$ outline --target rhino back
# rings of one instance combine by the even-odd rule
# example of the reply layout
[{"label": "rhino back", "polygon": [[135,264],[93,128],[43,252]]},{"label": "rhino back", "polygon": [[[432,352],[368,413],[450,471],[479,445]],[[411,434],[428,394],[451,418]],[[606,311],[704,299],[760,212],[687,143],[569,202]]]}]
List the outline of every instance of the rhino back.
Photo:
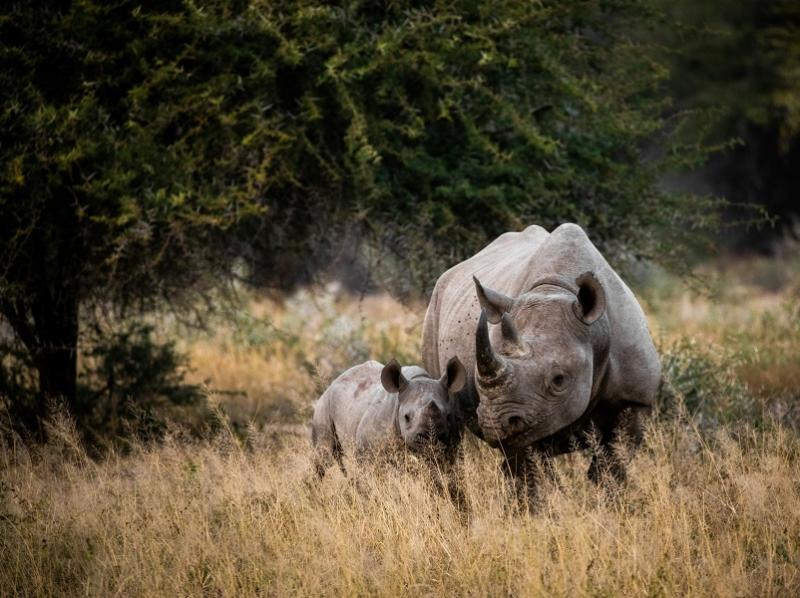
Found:
[{"label": "rhino back", "polygon": [[[391,416],[392,396],[384,390],[380,382],[380,377],[383,365],[375,361],[369,361],[351,368],[336,378],[320,398],[316,405],[313,423],[315,430],[329,426],[334,430],[339,441],[346,450],[351,449],[356,446],[360,428],[363,429],[365,420],[371,423],[367,427],[378,429],[380,420]],[[392,422],[386,421],[386,427]]]},{"label": "rhino back", "polygon": [[431,376],[437,377],[442,374],[442,367],[452,355],[457,355],[465,366],[469,377],[474,365],[474,334],[480,312],[480,308],[472,277],[476,276],[489,287],[514,295],[516,287],[522,288],[524,284],[515,273],[524,272],[521,262],[526,262],[551,235],[539,225],[531,225],[523,231],[504,233],[472,257],[452,267],[439,277],[433,291],[423,325],[422,354],[424,366]]}]

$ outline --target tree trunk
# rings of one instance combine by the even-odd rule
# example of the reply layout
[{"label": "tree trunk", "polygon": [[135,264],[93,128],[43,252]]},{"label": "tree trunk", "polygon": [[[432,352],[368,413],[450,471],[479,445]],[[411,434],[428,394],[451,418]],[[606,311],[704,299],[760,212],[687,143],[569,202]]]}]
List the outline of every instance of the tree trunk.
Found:
[{"label": "tree trunk", "polygon": [[77,398],[77,358],[81,277],[85,256],[81,216],[82,210],[70,179],[61,187],[49,190],[44,197],[32,204],[29,224],[24,235],[12,225],[9,231],[18,237],[9,255],[4,256],[3,270],[0,274],[0,313],[7,320],[29,355],[29,363],[38,375],[38,392],[21,393],[9,397],[16,424],[44,440],[42,423],[50,414],[50,407],[55,402],[65,405],[71,416],[81,416]]},{"label": "tree trunk", "polygon": [[77,415],[77,348],[79,327],[78,320],[78,299],[76,289],[69,282],[55,292],[42,290],[38,295],[32,306],[34,323],[39,345],[36,349],[35,363],[38,371],[40,409],[43,414],[47,414],[52,401],[63,401],[71,415]]},{"label": "tree trunk", "polygon": [[43,403],[55,400],[63,400],[71,413],[75,412],[77,405],[76,400],[78,323],[77,318],[77,309],[72,313],[62,313],[60,318],[48,318],[48,322],[43,326],[37,325],[39,339],[41,343],[36,361],[36,365],[39,376],[39,387],[40,397]]},{"label": "tree trunk", "polygon": [[54,402],[63,404],[71,416],[80,417],[77,401],[77,351],[79,324],[80,223],[78,219],[78,207],[71,191],[62,190],[48,200],[40,224],[41,233],[36,238],[32,260],[36,274],[28,280],[30,318],[37,341],[37,345],[32,352],[39,379],[38,411],[41,417],[48,417]]},{"label": "tree trunk", "polygon": [[79,327],[78,314],[79,304],[77,290],[74,284],[67,283],[53,292],[52,288],[39,288],[30,301],[18,300],[14,302],[0,301],[0,309],[26,348],[37,371],[39,386],[37,399],[34,405],[19,404],[12,396],[12,410],[19,419],[18,423],[40,439],[44,439],[42,423],[49,415],[51,405],[55,402],[63,402],[71,415],[78,415],[77,392],[77,348]]}]

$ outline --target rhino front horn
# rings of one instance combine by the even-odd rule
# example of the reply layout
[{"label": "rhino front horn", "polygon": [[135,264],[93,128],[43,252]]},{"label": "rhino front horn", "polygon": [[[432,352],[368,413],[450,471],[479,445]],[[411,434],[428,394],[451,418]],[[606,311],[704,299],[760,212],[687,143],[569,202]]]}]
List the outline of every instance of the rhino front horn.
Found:
[{"label": "rhino front horn", "polygon": [[478,376],[481,380],[490,380],[498,377],[505,371],[506,367],[505,361],[502,356],[496,354],[493,349],[489,338],[488,321],[487,315],[485,310],[481,310],[481,314],[476,332],[476,364]]}]

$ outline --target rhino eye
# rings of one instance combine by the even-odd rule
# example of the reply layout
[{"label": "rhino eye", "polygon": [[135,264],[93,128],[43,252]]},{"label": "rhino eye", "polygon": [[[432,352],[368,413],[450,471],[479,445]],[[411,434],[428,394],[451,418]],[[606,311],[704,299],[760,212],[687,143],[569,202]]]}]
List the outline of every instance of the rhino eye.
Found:
[{"label": "rhino eye", "polygon": [[404,419],[406,423],[410,423],[411,419],[409,414],[407,412],[404,416]]},{"label": "rhino eye", "polygon": [[558,392],[562,391],[566,388],[567,382],[567,377],[564,373],[559,373],[554,375],[551,379],[550,385],[553,392]]}]

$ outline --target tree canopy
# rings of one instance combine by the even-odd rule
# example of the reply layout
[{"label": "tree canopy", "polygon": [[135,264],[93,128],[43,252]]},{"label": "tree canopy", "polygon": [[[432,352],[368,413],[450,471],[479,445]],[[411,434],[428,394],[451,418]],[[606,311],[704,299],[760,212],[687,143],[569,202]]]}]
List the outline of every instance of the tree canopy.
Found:
[{"label": "tree canopy", "polygon": [[0,264],[0,313],[28,351],[39,374],[38,415],[47,395],[74,401],[80,310],[99,305],[141,310],[184,299],[243,272],[255,284],[285,287],[302,278],[297,272],[326,266],[325,254],[346,235],[391,253],[397,278],[425,291],[444,267],[473,252],[493,236],[535,222],[550,228],[564,221],[579,221],[611,258],[644,257],[673,261],[695,232],[713,220],[712,203],[664,193],[656,183],[665,170],[697,159],[699,146],[669,141],[679,122],[668,120],[661,88],[667,72],[636,34],[660,22],[644,3],[632,0],[501,2],[238,0],[157,2],[79,0],[55,2],[10,2],[0,9]]}]

